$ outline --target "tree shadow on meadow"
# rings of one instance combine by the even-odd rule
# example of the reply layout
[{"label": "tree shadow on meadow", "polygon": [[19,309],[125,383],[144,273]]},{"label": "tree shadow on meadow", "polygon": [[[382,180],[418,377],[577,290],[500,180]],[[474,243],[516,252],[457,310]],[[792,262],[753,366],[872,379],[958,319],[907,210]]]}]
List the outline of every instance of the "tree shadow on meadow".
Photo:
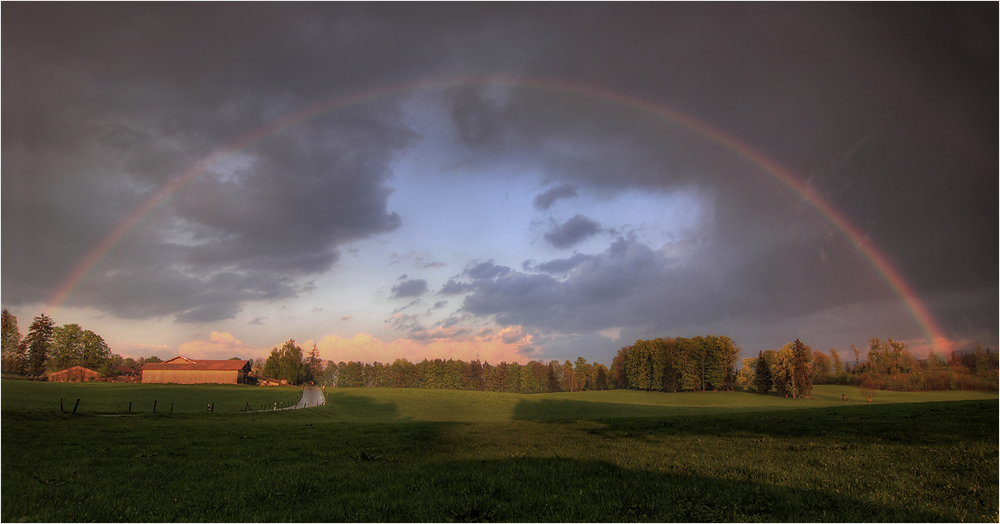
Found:
[{"label": "tree shadow on meadow", "polygon": [[411,420],[407,417],[401,417],[398,405],[392,402],[378,402],[368,397],[361,395],[356,395],[346,392],[338,392],[328,396],[326,405],[319,409],[325,410],[325,414],[333,418],[346,422],[370,423],[391,422],[405,422]]},{"label": "tree shadow on meadow", "polygon": [[[543,399],[536,401],[520,400],[514,411],[514,420],[529,420],[544,423],[565,423],[572,419],[588,419],[603,423],[600,428],[588,427],[586,431],[609,438],[650,438],[665,435],[702,435],[783,438],[806,437],[827,437],[833,439],[856,440],[872,439],[909,444],[933,444],[988,440],[997,441],[996,402],[990,400],[878,405],[848,404],[841,406],[784,410],[740,411],[724,408],[713,410],[709,408],[664,408],[633,413],[624,406],[612,416],[608,416],[605,410],[585,401]],[[559,418],[553,417],[554,413],[566,415]]]},{"label": "tree shadow on meadow", "polygon": [[[720,522],[750,521],[851,522],[875,521],[920,522],[955,521],[961,513],[940,513],[904,503],[882,504],[826,490],[787,487],[761,482],[715,478],[679,473],[627,469],[607,462],[553,458],[518,457],[498,460],[474,461],[450,461],[415,470],[405,469],[394,473],[394,483],[372,500],[372,486],[360,483],[353,489],[342,490],[322,503],[323,510],[310,511],[298,516],[303,521],[352,521],[565,522]],[[374,503],[361,505],[361,499]]]}]

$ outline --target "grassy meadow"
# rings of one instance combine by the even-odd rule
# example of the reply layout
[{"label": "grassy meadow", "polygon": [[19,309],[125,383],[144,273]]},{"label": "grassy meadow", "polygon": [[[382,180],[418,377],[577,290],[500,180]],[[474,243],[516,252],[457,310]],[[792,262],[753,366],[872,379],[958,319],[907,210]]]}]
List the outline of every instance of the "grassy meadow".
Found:
[{"label": "grassy meadow", "polygon": [[[58,384],[2,381],[2,521],[720,521],[998,521],[998,402],[996,393],[957,392],[913,393],[878,392],[873,403],[863,402],[859,389],[846,386],[816,386],[813,399],[789,399],[738,392],[662,394],[634,390],[531,395],[411,389],[327,389],[327,406],[296,411],[243,413],[244,407],[296,401],[298,389],[233,386],[169,386],[118,384]],[[76,416],[60,412],[59,399],[82,399]],[[164,403],[174,402],[173,414],[162,409]],[[205,411],[215,401],[215,414]]]}]

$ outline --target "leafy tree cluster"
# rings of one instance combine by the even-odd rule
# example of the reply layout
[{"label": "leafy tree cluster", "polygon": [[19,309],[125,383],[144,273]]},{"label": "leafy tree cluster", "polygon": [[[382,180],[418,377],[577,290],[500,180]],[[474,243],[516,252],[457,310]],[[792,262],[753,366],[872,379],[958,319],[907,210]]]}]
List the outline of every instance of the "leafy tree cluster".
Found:
[{"label": "leafy tree cluster", "polygon": [[972,351],[953,352],[947,360],[931,351],[926,359],[920,359],[911,354],[905,344],[888,338],[884,341],[876,337],[870,339],[866,362],[857,362],[845,379],[850,383],[861,385],[873,390],[918,391],[947,390],[998,390],[998,360],[997,351],[977,346]]},{"label": "leafy tree cluster", "polygon": [[780,350],[761,351],[756,358],[744,359],[737,382],[751,392],[766,394],[773,389],[780,395],[795,398],[808,396],[813,387],[814,361],[814,351],[797,338],[795,341],[784,345]]},{"label": "leafy tree cluster", "polygon": [[2,312],[2,370],[4,374],[37,379],[47,373],[76,366],[80,366],[95,370],[103,377],[110,377],[119,374],[116,365],[138,370],[147,362],[161,362],[157,357],[133,359],[114,354],[101,336],[76,324],[57,326],[51,318],[44,314],[35,317],[27,334],[22,339],[16,317],[4,308]]},{"label": "leafy tree cluster", "polygon": [[649,391],[689,391],[732,390],[736,380],[735,366],[741,350],[729,337],[709,335],[704,337],[639,340],[632,346],[622,348],[612,360],[611,381],[616,387],[638,389]]},{"label": "leafy tree cluster", "polygon": [[425,359],[415,364],[401,357],[392,363],[328,362],[318,382],[324,385],[335,387],[374,387],[448,389],[524,393],[540,393],[594,389],[607,389],[608,368],[598,363],[588,363],[582,358],[577,359],[576,365],[567,360],[562,364],[554,360],[547,363],[531,361],[524,365],[504,362],[494,365],[477,359],[467,362],[460,360]]},{"label": "leafy tree cluster", "polygon": [[799,341],[787,344],[780,350],[761,351],[758,357],[743,359],[743,365],[737,377],[737,384],[752,392],[767,393],[773,390],[782,396],[807,396],[813,384],[837,383],[861,386],[869,397],[879,390],[915,391],[966,390],[998,390],[998,359],[995,351],[977,346],[971,351],[953,353],[947,360],[932,352],[924,359],[916,358],[903,343],[889,338],[882,340],[876,337],[870,339],[865,362],[861,358],[861,351],[852,344],[850,349],[855,358],[854,365],[845,362],[835,348],[828,353],[813,350]]},{"label": "leafy tree cluster", "polygon": [[262,376],[280,380],[286,380],[289,384],[298,385],[313,380],[312,372],[314,368],[313,363],[306,360],[302,348],[295,343],[294,339],[290,339],[281,346],[273,348],[264,363],[261,372]]}]

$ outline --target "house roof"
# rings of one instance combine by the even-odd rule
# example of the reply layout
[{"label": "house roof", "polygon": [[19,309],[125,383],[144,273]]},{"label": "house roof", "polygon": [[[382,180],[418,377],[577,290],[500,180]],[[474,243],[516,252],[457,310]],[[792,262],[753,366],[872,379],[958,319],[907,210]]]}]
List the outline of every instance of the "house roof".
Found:
[{"label": "house roof", "polygon": [[62,373],[78,369],[88,371],[92,373],[98,373],[97,371],[87,368],[80,366],[72,366],[74,367],[67,368],[60,370],[48,373],[47,376],[55,374]]},{"label": "house roof", "polygon": [[249,360],[197,360],[185,357],[179,356],[165,362],[159,363],[148,363],[143,365],[142,370],[172,370],[181,371],[204,370],[240,370],[249,365]]}]

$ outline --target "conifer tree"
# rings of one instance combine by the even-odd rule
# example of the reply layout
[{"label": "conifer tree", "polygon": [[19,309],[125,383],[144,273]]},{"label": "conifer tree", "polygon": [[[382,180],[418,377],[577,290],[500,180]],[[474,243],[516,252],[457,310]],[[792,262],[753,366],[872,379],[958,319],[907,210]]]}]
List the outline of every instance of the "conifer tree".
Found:
[{"label": "conifer tree", "polygon": [[45,314],[35,317],[24,342],[26,346],[27,364],[27,374],[30,376],[40,376],[44,371],[50,348],[52,341],[54,326],[54,321]]},{"label": "conifer tree", "polygon": [[797,396],[808,396],[812,388],[812,368],[811,363],[812,357],[810,348],[802,343],[798,338],[793,343],[792,347],[793,361],[792,359],[793,371],[793,379],[795,383]]},{"label": "conifer tree", "polygon": [[760,351],[758,356],[755,360],[754,365],[754,379],[753,388],[755,392],[767,395],[773,384],[772,376],[770,366],[764,356],[763,351]]},{"label": "conifer tree", "polygon": [[606,390],[608,386],[607,383],[607,374],[603,365],[598,364],[597,367],[595,382],[595,389],[600,390]]}]

